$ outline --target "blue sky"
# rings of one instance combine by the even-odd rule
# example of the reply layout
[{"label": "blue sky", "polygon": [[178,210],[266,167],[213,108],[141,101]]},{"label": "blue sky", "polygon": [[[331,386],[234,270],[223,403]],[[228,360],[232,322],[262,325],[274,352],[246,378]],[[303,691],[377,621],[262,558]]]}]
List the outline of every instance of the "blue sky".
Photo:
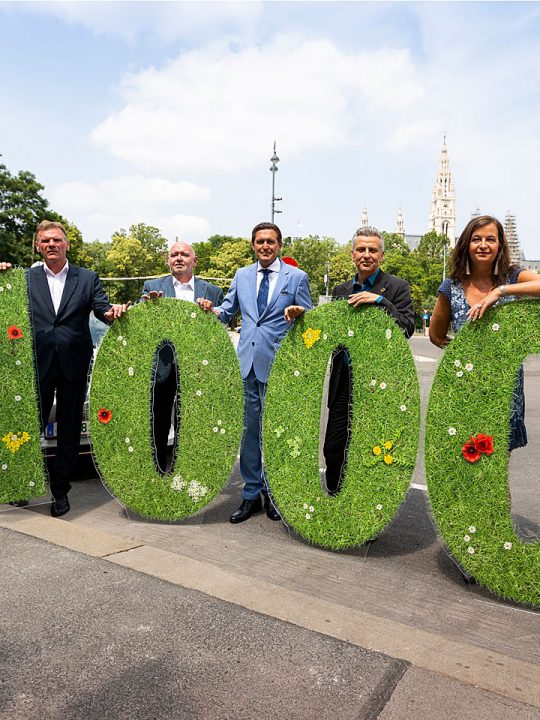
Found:
[{"label": "blue sky", "polygon": [[397,209],[402,208],[407,233],[425,232],[442,138],[446,135],[457,200],[458,232],[476,208],[503,218],[508,209],[515,214],[520,239],[528,259],[540,259],[540,238],[533,209],[538,205],[536,166],[540,157],[540,101],[538,71],[540,64],[540,3],[277,2],[263,3],[106,2],[52,3],[0,2],[0,153],[10,170],[30,169],[44,185],[51,204],[82,229],[85,240],[108,239],[114,230],[140,221],[158,226],[170,240],[199,241],[214,233],[246,236],[257,221],[269,219],[271,188],[270,158],[275,138],[280,159],[276,193],[283,198],[277,220],[286,235],[328,234],[344,244],[359,224],[362,208],[367,207],[370,223],[390,231],[395,228]]}]

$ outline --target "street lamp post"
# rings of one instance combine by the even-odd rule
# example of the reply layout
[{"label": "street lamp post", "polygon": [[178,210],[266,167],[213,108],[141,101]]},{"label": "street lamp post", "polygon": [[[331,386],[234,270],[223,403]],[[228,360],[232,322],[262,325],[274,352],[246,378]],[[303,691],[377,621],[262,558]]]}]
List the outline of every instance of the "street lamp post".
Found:
[{"label": "street lamp post", "polygon": [[275,197],[275,174],[278,170],[277,163],[279,162],[279,158],[276,153],[276,143],[274,140],[273,154],[270,160],[272,164],[270,168],[272,175],[272,190],[271,213],[271,222],[274,223],[274,215],[283,212],[275,208],[275,203],[283,199],[280,197]]}]

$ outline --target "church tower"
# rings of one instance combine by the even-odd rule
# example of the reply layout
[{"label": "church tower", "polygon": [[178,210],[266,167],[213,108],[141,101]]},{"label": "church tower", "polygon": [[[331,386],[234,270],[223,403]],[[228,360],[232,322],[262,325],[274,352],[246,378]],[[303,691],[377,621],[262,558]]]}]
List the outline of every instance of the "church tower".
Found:
[{"label": "church tower", "polygon": [[455,208],[455,193],[450,171],[448,155],[446,144],[446,136],[444,136],[439,162],[438,172],[433,190],[431,207],[429,215],[429,229],[434,230],[439,234],[447,235],[451,247],[455,246],[456,213]]},{"label": "church tower", "polygon": [[403,238],[405,238],[404,220],[401,208],[398,211],[397,215],[396,228],[395,232]]},{"label": "church tower", "polygon": [[361,227],[368,227],[369,225],[367,209],[364,207],[362,211],[361,220]]},{"label": "church tower", "polygon": [[511,264],[521,265],[523,259],[522,252],[517,232],[516,225],[515,216],[510,213],[510,211],[507,211],[504,226],[504,230],[508,243],[510,255]]}]

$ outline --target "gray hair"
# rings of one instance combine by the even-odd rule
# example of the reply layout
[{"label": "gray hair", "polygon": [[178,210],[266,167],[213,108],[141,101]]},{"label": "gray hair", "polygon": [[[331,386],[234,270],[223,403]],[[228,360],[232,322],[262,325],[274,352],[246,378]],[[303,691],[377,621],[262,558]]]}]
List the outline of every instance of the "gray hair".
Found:
[{"label": "gray hair", "polygon": [[359,237],[377,237],[380,241],[380,247],[381,251],[384,251],[384,238],[382,234],[378,229],[373,226],[364,226],[357,229],[354,234],[352,238],[352,246],[354,250],[355,241]]}]

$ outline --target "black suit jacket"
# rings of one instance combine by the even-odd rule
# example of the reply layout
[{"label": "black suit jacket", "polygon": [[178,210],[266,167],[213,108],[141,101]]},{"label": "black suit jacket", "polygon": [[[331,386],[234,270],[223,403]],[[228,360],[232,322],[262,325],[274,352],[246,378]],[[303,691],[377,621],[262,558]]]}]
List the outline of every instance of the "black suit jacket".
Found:
[{"label": "black suit jacket", "polygon": [[[370,292],[383,296],[381,302],[372,306],[382,308],[395,319],[407,338],[411,337],[414,331],[414,314],[410,287],[408,282],[380,270]],[[332,408],[341,392],[348,392],[350,367],[344,363],[343,350],[339,350],[334,353],[332,360],[332,366],[328,396],[328,407]],[[332,296],[333,300],[347,299],[353,292],[354,278],[335,287]]]},{"label": "black suit jacket", "polygon": [[30,268],[27,275],[31,317],[38,376],[40,380],[44,378],[51,365],[55,355],[66,378],[71,381],[86,377],[92,356],[93,347],[89,326],[89,315],[92,310],[99,319],[107,323],[104,313],[111,308],[98,276],[95,272],[70,264],[60,306],[55,315],[44,266]]}]

